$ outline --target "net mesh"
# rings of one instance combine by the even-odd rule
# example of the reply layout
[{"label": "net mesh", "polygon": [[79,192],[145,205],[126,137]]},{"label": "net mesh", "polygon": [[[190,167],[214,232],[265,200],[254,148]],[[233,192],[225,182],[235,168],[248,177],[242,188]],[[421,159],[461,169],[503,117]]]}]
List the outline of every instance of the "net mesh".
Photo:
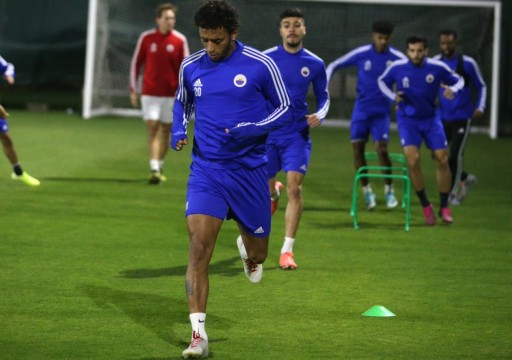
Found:
[{"label": "net mesh", "polygon": [[[474,58],[479,65],[485,81],[490,89],[492,62],[493,28],[494,14],[492,8],[453,6],[434,6],[367,4],[313,1],[245,0],[230,0],[240,14],[241,26],[239,40],[261,50],[274,46],[280,42],[278,31],[279,15],[285,8],[295,6],[301,8],[305,12],[307,31],[304,46],[321,57],[327,64],[356,47],[370,42],[371,26],[374,21],[383,19],[391,21],[395,26],[392,45],[404,52],[406,38],[414,34],[426,36],[429,42],[429,55],[438,54],[438,32],[446,28],[455,29],[459,34],[458,46],[461,52]],[[92,108],[129,108],[129,72],[131,58],[140,33],[154,26],[154,8],[163,1],[145,0],[98,0],[97,22],[93,79]],[[355,97],[356,69],[349,69],[336,72],[330,85],[331,107],[328,117],[334,119],[349,119]],[[203,1],[175,0],[178,9],[176,29],[187,36],[192,53],[202,48],[193,21],[194,13]],[[488,115],[481,123],[489,122]]]}]

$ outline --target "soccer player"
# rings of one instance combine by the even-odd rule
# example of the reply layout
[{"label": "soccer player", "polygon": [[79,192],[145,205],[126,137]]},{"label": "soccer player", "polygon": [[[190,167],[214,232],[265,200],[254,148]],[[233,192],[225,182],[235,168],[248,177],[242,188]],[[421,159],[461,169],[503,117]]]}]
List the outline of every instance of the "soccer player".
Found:
[{"label": "soccer player", "polygon": [[[280,16],[280,35],[283,43],[263,52],[273,59],[280,70],[291,95],[294,106],[293,123],[270,134],[267,140],[268,171],[272,208],[272,213],[276,211],[282,183],[276,181],[276,175],[282,169],[286,174],[286,180],[288,199],[285,215],[285,236],[280,257],[279,264],[282,269],[297,269],[293,256],[293,247],[303,208],[302,183],[307,170],[310,159],[311,148],[310,129],[319,126],[327,114],[329,107],[329,98],[325,67],[323,60],[303,47],[303,39],[306,34],[306,29],[303,12],[297,8],[288,8]],[[317,104],[315,113],[309,114],[306,101],[306,97],[310,84],[312,84]]]},{"label": "soccer player", "polygon": [[[20,180],[24,183],[30,186],[40,186],[40,181],[33,177],[23,170],[19,163],[17,153],[16,153],[12,139],[9,134],[9,130],[7,120],[9,114],[1,104],[0,107],[0,141],[2,145],[4,153],[10,162],[13,168],[13,172],[10,177],[15,180]],[[4,58],[0,56],[0,72],[8,84],[12,85],[15,81],[15,69],[13,64],[7,62]]]},{"label": "soccer player", "polygon": [[244,265],[245,274],[254,284],[261,280],[263,269],[262,264],[266,258],[271,227],[270,198],[266,165],[267,159],[265,145],[267,135],[272,131],[290,123],[292,110],[290,97],[276,64],[266,55],[236,40],[239,32],[239,20],[237,11],[227,1],[209,0],[198,9],[194,17],[204,49],[186,58],[181,65],[178,89],[174,108],[171,147],[179,152],[189,142],[186,129],[191,113],[195,110],[195,124],[191,169],[188,184],[185,213],[189,234],[190,251],[186,277],[186,287],[192,330],[191,344],[182,354],[185,358],[206,356],[208,352],[208,337],[205,330],[206,306],[209,289],[208,269],[218,234],[224,219],[233,219],[237,222],[240,234],[237,239],[237,246]]},{"label": "soccer player", "polygon": [[[378,83],[381,90],[388,98],[397,104],[397,123],[402,145],[413,186],[420,200],[427,225],[433,225],[437,222],[433,206],[427,198],[424,179],[420,165],[420,147],[423,141],[432,152],[435,159],[437,184],[440,194],[440,208],[439,215],[444,223],[451,224],[453,220],[448,204],[448,197],[450,189],[451,177],[448,161],[447,143],[442,124],[436,114],[436,100],[440,88],[444,86],[442,96],[448,99],[453,99],[455,93],[461,90],[464,85],[464,79],[453,72],[450,68],[440,61],[427,58],[428,50],[427,41],[424,37],[412,36],[407,39],[407,53],[408,59],[394,61],[379,78]],[[391,89],[394,83],[396,87],[396,93]]]},{"label": "soccer player", "polygon": [[139,107],[138,81],[142,66],[144,69],[141,98],[143,117],[147,127],[149,160],[151,174],[149,180],[149,184],[157,184],[167,179],[163,174],[163,163],[169,147],[174,98],[178,84],[179,67],[183,59],[190,54],[186,37],[175,29],[177,7],[169,3],[158,5],[156,12],[156,28],[143,32],[139,37],[131,63],[130,74],[131,91],[130,96],[131,103],[135,107]]},{"label": "soccer player", "polygon": [[[472,118],[477,119],[482,117],[485,111],[486,93],[486,85],[483,79],[478,65],[473,58],[456,51],[457,32],[450,29],[440,31],[440,42],[441,54],[437,54],[434,58],[442,61],[454,71],[464,78],[465,84],[464,88],[450,101],[440,96],[440,114],[449,146],[449,162],[452,178],[450,197],[450,204],[459,205],[466,195],[468,187],[477,183],[477,177],[463,170],[463,154],[472,120]],[[477,103],[473,104],[472,100],[471,87],[475,88],[477,95]]]},{"label": "soccer player", "polygon": [[[392,61],[407,58],[402,52],[390,46],[391,37],[394,29],[393,25],[387,21],[378,21],[373,23],[372,30],[372,43],[358,47],[329,64],[327,68],[327,76],[329,81],[336,70],[354,66],[358,67],[357,96],[352,114],[351,127],[351,139],[353,150],[354,163],[356,170],[367,165],[365,154],[365,146],[371,132],[381,166],[392,166],[387,147],[389,139],[390,109],[390,103],[378,88],[377,79]],[[368,178],[362,177],[360,181],[363,187],[367,209],[372,210],[376,205],[376,196],[372,189]],[[384,193],[387,208],[395,208],[399,203],[395,197],[392,179],[385,179]],[[391,171],[383,171],[387,174],[391,174]]]}]

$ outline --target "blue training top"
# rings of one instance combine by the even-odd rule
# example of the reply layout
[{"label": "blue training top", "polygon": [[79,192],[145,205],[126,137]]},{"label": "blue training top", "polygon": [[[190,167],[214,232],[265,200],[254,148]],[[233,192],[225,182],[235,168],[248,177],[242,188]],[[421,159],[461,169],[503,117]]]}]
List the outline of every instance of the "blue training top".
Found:
[{"label": "blue training top", "polygon": [[416,120],[431,118],[435,116],[436,112],[436,99],[438,95],[441,84],[449,85],[452,91],[456,92],[462,89],[464,85],[464,79],[456,74],[442,62],[429,58],[425,58],[424,62],[420,65],[415,65],[408,59],[398,60],[392,63],[378,79],[378,84],[383,94],[393,101],[396,99],[396,94],[391,88],[394,83],[398,92],[403,92],[402,96],[403,100],[398,105],[397,118],[412,118]]},{"label": "blue training top", "polygon": [[373,44],[358,47],[329,64],[327,68],[327,76],[329,81],[336,70],[357,65],[358,70],[357,91],[357,96],[354,111],[362,111],[368,114],[380,114],[389,113],[389,102],[379,89],[377,82],[378,78],[393,61],[400,59],[406,59],[406,56],[398,50],[392,47],[388,47],[386,51],[380,53],[375,50]]},{"label": "blue training top", "polygon": [[282,44],[264,51],[265,54],[272,58],[278,67],[284,79],[290,93],[294,107],[293,116],[293,122],[286,126],[270,134],[268,138],[278,139],[284,134],[299,132],[309,127],[305,116],[308,112],[306,97],[310,85],[312,82],[317,105],[315,112],[322,121],[326,117],[330,105],[325,66],[323,60],[308,50],[304,48],[293,54],[286,51]]},{"label": "blue training top", "polygon": [[[475,110],[478,109],[484,113],[487,92],[485,83],[483,79],[479,68],[475,60],[469,56],[458,54],[452,58],[443,57],[439,54],[433,58],[443,62],[465,79],[465,85],[463,89],[457,93],[453,101],[440,96],[440,105],[441,119],[446,121],[465,120],[472,118]],[[471,85],[475,88],[477,93],[477,97],[476,108],[472,101]]]},{"label": "blue training top", "polygon": [[[173,122],[171,146],[174,150],[178,140],[187,138],[186,127],[195,108],[195,123],[192,155],[193,161],[214,168],[254,168],[265,164],[267,160],[265,146],[267,134],[287,124],[291,119],[292,108],[289,94],[276,65],[270,58],[259,51],[236,41],[236,48],[229,57],[217,62],[212,61],[204,49],[184,59],[181,65],[179,77],[179,84],[173,111]],[[230,130],[229,135],[224,132],[226,128]]]}]

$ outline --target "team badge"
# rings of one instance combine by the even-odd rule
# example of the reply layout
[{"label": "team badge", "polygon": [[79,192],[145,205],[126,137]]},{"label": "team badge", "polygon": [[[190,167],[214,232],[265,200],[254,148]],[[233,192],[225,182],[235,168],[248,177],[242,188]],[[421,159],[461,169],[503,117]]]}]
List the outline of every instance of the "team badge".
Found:
[{"label": "team badge", "polygon": [[240,88],[246,85],[247,81],[246,77],[242,74],[239,74],[235,76],[234,81],[233,81],[235,86]]},{"label": "team badge", "polygon": [[305,66],[301,68],[301,75],[304,77],[308,77],[310,73],[310,71],[308,67]]},{"label": "team badge", "polygon": [[151,43],[150,48],[150,52],[152,52],[153,53],[157,51],[157,44],[155,43]]},{"label": "team badge", "polygon": [[175,48],[173,44],[167,44],[166,49],[166,51],[170,53],[174,51]]},{"label": "team badge", "polygon": [[409,79],[408,77],[404,77],[402,80],[402,87],[405,88],[409,88]]},{"label": "team badge", "polygon": [[386,63],[386,67],[390,66],[393,61],[392,60],[388,60]]},{"label": "team badge", "polygon": [[364,70],[366,71],[370,71],[372,66],[372,65],[370,60],[366,60],[364,64]]},{"label": "team badge", "polygon": [[432,83],[434,80],[434,75],[430,74],[429,73],[426,77],[426,82],[428,83]]}]

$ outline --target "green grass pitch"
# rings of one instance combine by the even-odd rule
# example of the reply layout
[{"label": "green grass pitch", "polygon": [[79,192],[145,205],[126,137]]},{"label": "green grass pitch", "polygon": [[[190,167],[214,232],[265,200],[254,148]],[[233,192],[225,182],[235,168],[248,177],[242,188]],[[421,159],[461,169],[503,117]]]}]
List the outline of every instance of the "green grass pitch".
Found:
[{"label": "green grass pitch", "polygon": [[[354,230],[349,213],[352,182],[354,174],[348,130],[323,128],[313,130],[313,156],[304,185],[305,209],[294,249],[299,270],[285,273],[277,266],[284,228],[285,195],[274,218],[270,249],[261,284],[251,284],[244,276],[236,245],[237,228],[232,221],[223,224],[210,267],[210,291],[207,324],[212,359],[512,359],[512,175],[511,138],[492,140],[485,136],[471,135],[466,153],[467,168],[480,179],[462,206],[452,208],[455,223],[451,226],[425,227],[417,199],[413,195],[411,231],[404,232],[404,210],[381,207],[368,214],[359,203],[360,230]],[[10,179],[11,168],[4,156],[0,162],[0,359],[178,359],[189,341],[190,330],[184,284],[189,242],[183,213],[190,152],[170,152],[165,168],[169,181],[159,186],[149,186],[144,124],[139,119],[99,118],[87,121],[61,113],[34,113],[11,111],[10,130],[24,168],[43,183],[36,189]],[[422,163],[427,181],[427,191],[436,208],[439,202],[434,180],[433,163],[424,149]],[[397,315],[392,318],[365,317],[360,314],[375,305],[382,305]],[[383,184],[373,180],[373,187],[382,203]],[[391,151],[400,152],[396,133],[392,133]],[[397,194],[401,195],[401,184],[396,184]]]}]

